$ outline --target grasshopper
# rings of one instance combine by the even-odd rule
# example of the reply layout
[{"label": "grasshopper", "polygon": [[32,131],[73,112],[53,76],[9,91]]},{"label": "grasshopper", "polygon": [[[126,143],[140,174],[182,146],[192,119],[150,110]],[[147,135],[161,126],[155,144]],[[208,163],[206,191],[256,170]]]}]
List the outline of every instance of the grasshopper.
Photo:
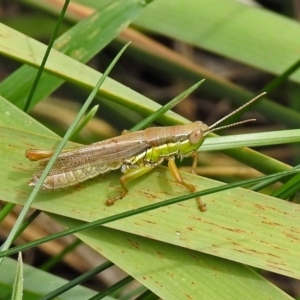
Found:
[{"label": "grasshopper", "polygon": [[[256,120],[250,119],[234,123],[226,126],[215,127],[220,123],[260,98],[265,93],[262,93],[215,123],[209,126],[200,121],[195,122],[183,125],[160,127],[151,127],[141,131],[131,132],[116,137],[77,148],[64,150],[58,157],[53,167],[43,183],[42,190],[57,190],[78,184],[89,179],[109,172],[113,170],[120,169],[123,174],[120,178],[120,183],[122,190],[119,195],[106,201],[106,205],[112,205],[118,200],[123,198],[128,192],[127,183],[134,179],[139,177],[153,169],[167,159],[169,170],[177,182],[192,192],[196,191],[196,187],[184,181],[175,163],[175,158],[193,157],[193,162],[191,172],[196,174],[197,160],[198,160],[197,149],[201,146],[208,134],[214,131],[234,126]],[[45,167],[54,151],[36,150],[30,149],[26,151],[26,157],[32,161],[40,161],[40,166]],[[33,178],[29,182],[29,186],[35,186],[40,178],[42,171],[33,174]],[[206,206],[198,196],[197,200],[200,211],[206,211]]]}]

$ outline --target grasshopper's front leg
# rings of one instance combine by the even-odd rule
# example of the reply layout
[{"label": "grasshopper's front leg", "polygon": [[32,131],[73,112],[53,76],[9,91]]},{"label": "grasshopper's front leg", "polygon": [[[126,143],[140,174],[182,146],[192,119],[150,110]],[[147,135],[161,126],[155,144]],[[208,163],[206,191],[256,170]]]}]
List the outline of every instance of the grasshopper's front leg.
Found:
[{"label": "grasshopper's front leg", "polygon": [[156,165],[146,165],[144,166],[139,166],[139,167],[127,170],[125,174],[124,175],[120,177],[120,184],[122,188],[122,191],[119,196],[113,197],[115,198],[110,198],[106,201],[106,205],[110,206],[114,204],[115,202],[116,201],[125,197],[128,192],[128,188],[127,188],[126,184],[132,180],[135,179],[152,170]]},{"label": "grasshopper's front leg", "polygon": [[[174,157],[170,157],[169,159],[168,157],[168,167],[171,173],[177,182],[178,183],[186,187],[192,193],[196,191],[196,189],[194,185],[189,184],[185,183],[176,165]],[[200,197],[196,197],[196,200],[198,204],[198,208],[203,212],[206,211],[206,204],[201,201]],[[192,169],[192,173],[195,173],[195,169],[197,164],[197,158],[196,154],[194,154],[192,155],[194,159]]]}]

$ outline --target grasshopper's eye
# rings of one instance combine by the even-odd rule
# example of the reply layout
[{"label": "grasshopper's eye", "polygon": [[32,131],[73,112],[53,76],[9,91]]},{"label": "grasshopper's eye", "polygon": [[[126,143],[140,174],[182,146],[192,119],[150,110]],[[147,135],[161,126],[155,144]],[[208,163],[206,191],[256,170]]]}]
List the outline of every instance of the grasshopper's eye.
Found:
[{"label": "grasshopper's eye", "polygon": [[200,125],[205,124],[201,121],[195,121],[196,124]]},{"label": "grasshopper's eye", "polygon": [[189,142],[192,144],[196,144],[201,140],[203,136],[202,131],[201,129],[197,129],[197,130],[192,131],[190,135],[189,136]]}]

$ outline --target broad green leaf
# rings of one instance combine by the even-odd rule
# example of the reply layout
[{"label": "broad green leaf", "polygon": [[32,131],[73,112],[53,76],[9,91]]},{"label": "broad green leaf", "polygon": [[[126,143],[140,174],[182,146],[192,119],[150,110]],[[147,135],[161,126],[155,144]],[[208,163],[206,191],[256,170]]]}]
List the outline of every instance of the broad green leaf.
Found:
[{"label": "broad green leaf", "polygon": [[[210,255],[205,254],[165,243],[120,231],[102,227],[95,229],[86,231],[78,234],[79,238],[101,253],[123,269],[152,291],[163,299],[244,299],[246,294],[249,299],[266,299],[266,294],[271,299],[291,299],[290,297],[275,287],[264,279],[249,267]],[[68,227],[74,227],[80,225],[81,222],[63,217],[51,215],[52,217]],[[181,231],[172,233],[177,240],[186,240],[185,233]],[[199,231],[196,239],[201,239],[202,235]],[[192,225],[188,230],[194,230]],[[218,252],[217,245],[214,252]],[[155,222],[153,215],[152,221]]]}]

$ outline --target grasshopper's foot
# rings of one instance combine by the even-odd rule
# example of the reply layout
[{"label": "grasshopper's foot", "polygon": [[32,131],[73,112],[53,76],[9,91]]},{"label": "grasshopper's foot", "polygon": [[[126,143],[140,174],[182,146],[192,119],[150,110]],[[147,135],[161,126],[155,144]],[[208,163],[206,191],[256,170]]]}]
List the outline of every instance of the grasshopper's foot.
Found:
[{"label": "grasshopper's foot", "polygon": [[115,204],[113,203],[118,199],[112,198],[113,199],[110,198],[106,200],[106,204],[107,206],[111,206]]},{"label": "grasshopper's foot", "polygon": [[120,195],[113,198],[110,198],[106,200],[106,204],[107,206],[111,206],[115,204],[114,203],[118,200],[122,200],[120,199],[124,198],[127,193],[128,192],[123,191]]},{"label": "grasshopper's foot", "polygon": [[198,207],[201,212],[205,212],[207,209],[206,203],[203,203],[200,198],[201,197],[197,197],[196,199],[198,204]]},{"label": "grasshopper's foot", "polygon": [[[201,212],[205,212],[207,209],[206,204],[202,202],[200,197],[196,197],[197,204],[199,209]],[[188,184],[184,182],[180,183],[182,184],[186,187],[187,187],[188,190],[192,192],[192,193],[196,191],[196,189],[194,185]]]}]

